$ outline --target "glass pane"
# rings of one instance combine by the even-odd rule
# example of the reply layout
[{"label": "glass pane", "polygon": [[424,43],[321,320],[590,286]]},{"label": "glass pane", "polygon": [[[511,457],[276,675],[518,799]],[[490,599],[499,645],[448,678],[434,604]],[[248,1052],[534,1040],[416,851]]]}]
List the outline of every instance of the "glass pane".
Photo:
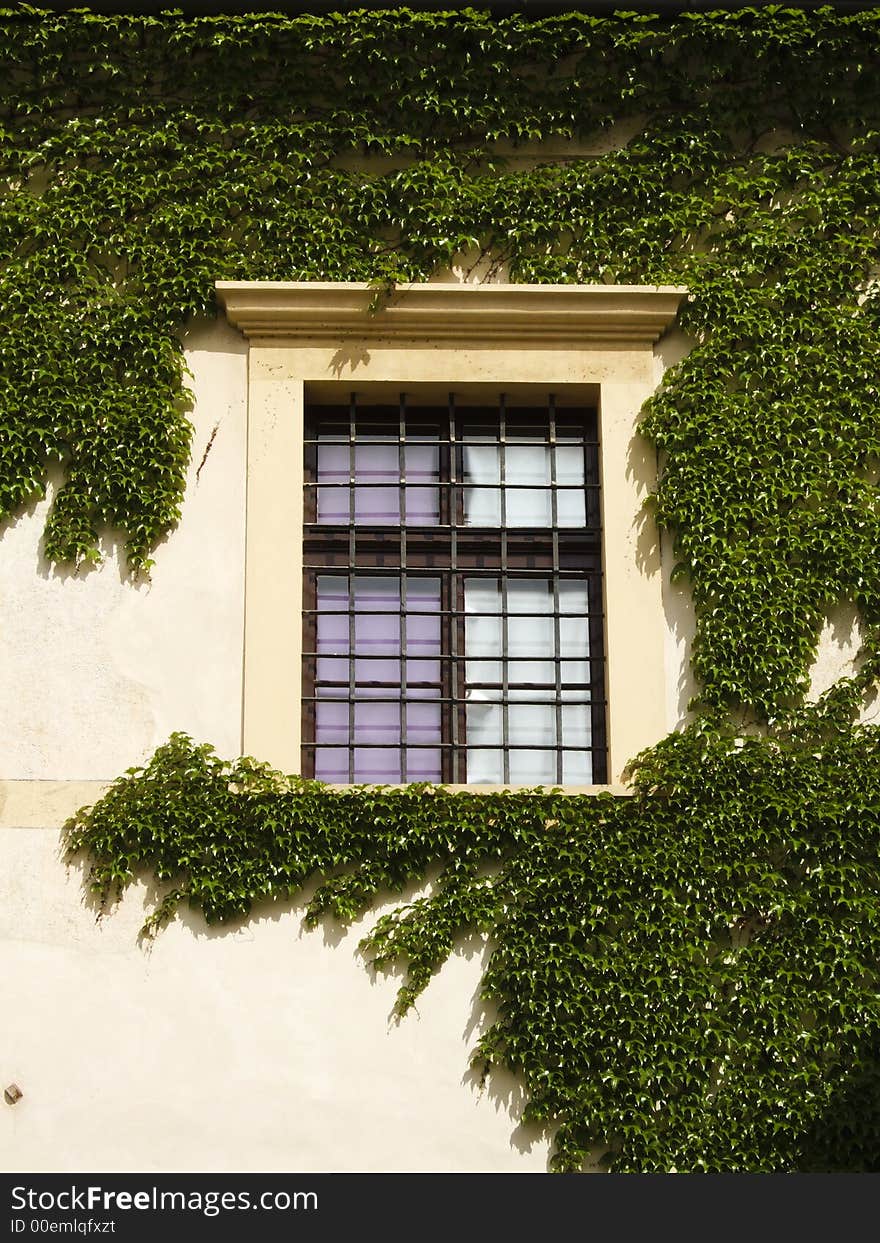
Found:
[{"label": "glass pane", "polygon": [[501,495],[499,489],[464,487],[464,525],[475,527],[501,527]]},{"label": "glass pane", "polygon": [[407,485],[405,489],[405,519],[407,525],[436,525],[439,521],[439,492],[436,486],[425,486],[436,482],[439,478],[439,446],[428,444],[406,444],[404,451]]},{"label": "glass pane", "polygon": [[552,581],[548,579],[531,579],[522,581],[512,580],[508,583],[507,596],[507,605],[509,613],[532,613],[539,614],[552,611],[553,607]]},{"label": "glass pane", "polygon": [[397,615],[355,615],[355,649],[358,655],[368,655],[372,656],[387,655],[398,656],[400,648],[400,634],[399,619]]},{"label": "glass pane", "polygon": [[551,480],[550,473],[550,459],[549,448],[536,445],[518,445],[508,443],[505,447],[505,486],[529,485],[549,489]]},{"label": "glass pane", "polygon": [[510,750],[510,770],[512,777],[515,773],[515,783],[533,785],[537,784],[550,785],[556,784],[556,757],[554,752],[523,748]]},{"label": "glass pane", "polygon": [[[555,634],[552,613],[553,601],[551,580],[540,580],[512,581],[508,584],[507,599],[508,610],[511,615],[507,620],[508,654],[514,658],[549,656],[550,660],[519,660],[511,662],[508,669],[509,684],[534,683],[555,685],[555,672],[552,660],[555,650]],[[535,614],[531,616],[515,616],[528,613]]]},{"label": "glass pane", "polygon": [[591,753],[568,751],[563,751],[562,756],[563,760],[562,777],[563,783],[575,785],[593,785],[592,758]]},{"label": "glass pane", "polygon": [[428,656],[439,656],[441,647],[440,596],[440,580],[435,578],[427,579],[408,577],[406,587],[406,605],[407,615],[404,622],[405,649],[407,657],[407,682],[433,682],[439,684],[441,676],[440,661],[423,659]]},{"label": "glass pane", "polygon": [[498,661],[470,660],[466,664],[466,680],[469,685],[477,685],[486,683],[500,686],[503,680],[502,663]]},{"label": "glass pane", "polygon": [[339,524],[348,524],[350,520],[350,491],[348,487],[350,467],[350,453],[348,444],[319,444],[317,448],[317,478],[319,485],[323,484],[346,485],[344,486],[319,486],[317,490],[317,519],[318,523]]},{"label": "glass pane", "polygon": [[511,616],[507,619],[508,631],[508,654],[513,657],[522,657],[545,656],[552,659],[555,647],[554,620],[552,616],[533,616],[527,617]]},{"label": "glass pane", "polygon": [[356,702],[354,708],[354,725],[356,742],[360,744],[379,744],[392,746],[400,743],[400,703]]},{"label": "glass pane", "polygon": [[406,593],[408,613],[417,612],[439,612],[440,604],[440,578],[421,578],[407,577],[407,588]]},{"label": "glass pane", "polygon": [[482,616],[468,615],[465,620],[465,651],[467,656],[500,656],[502,649],[502,619],[498,616]]},{"label": "glass pane", "polygon": [[500,450],[498,444],[486,445],[475,444],[464,442],[463,449],[464,479],[466,483],[485,485],[500,485]]},{"label": "glass pane", "polygon": [[506,526],[511,528],[526,527],[549,528],[552,524],[552,501],[549,487],[545,490],[509,487],[505,488]]},{"label": "glass pane", "polygon": [[[398,446],[394,444],[358,443],[355,447],[355,477],[358,484],[374,485],[355,488],[355,521],[380,524],[400,524],[399,500],[400,464]],[[388,487],[376,486],[382,484],[393,485]]]},{"label": "glass pane", "polygon": [[405,526],[436,526],[439,522],[439,493],[437,487],[413,486],[407,485],[404,490],[405,518]]},{"label": "glass pane", "polygon": [[501,612],[501,598],[500,585],[497,579],[491,578],[465,578],[464,583],[464,605],[466,613],[483,615]]},{"label": "glass pane", "polygon": [[581,489],[569,489],[559,488],[557,492],[557,527],[574,527],[581,528],[586,526],[586,499],[585,492]]},{"label": "glass pane", "polygon": [[585,482],[584,471],[584,459],[582,447],[571,445],[558,445],[555,450],[556,460],[556,481],[558,485],[578,485],[583,487]]},{"label": "glass pane", "polygon": [[[508,736],[511,747],[547,747],[556,745],[555,703],[522,703],[510,702],[508,706]],[[511,765],[511,773],[515,771]]]},{"label": "glass pane", "polygon": [[590,668],[588,662],[570,661],[561,661],[560,666],[560,682],[563,687],[570,686],[589,686],[591,678]]},{"label": "glass pane", "polygon": [[556,458],[557,506],[557,525],[561,527],[582,527],[586,525],[586,505],[583,449],[579,446],[557,446],[555,450]]},{"label": "glass pane", "polygon": [[408,482],[425,484],[437,481],[439,477],[439,446],[429,443],[407,443],[404,449],[404,458]]},{"label": "glass pane", "polygon": [[[400,682],[400,659],[382,659],[372,658],[366,659],[359,655],[355,660],[355,681],[357,685],[369,683],[379,683],[392,689],[398,689]],[[391,638],[387,643],[383,640],[377,639],[375,644],[396,653],[399,649],[399,643]],[[378,619],[364,619],[371,622]]]},{"label": "glass pane", "polygon": [[590,683],[589,658],[589,633],[586,619],[565,616],[559,619],[561,656],[575,659],[564,659],[561,664],[560,674],[562,683]]},{"label": "glass pane", "polygon": [[413,782],[418,781],[439,782],[442,780],[440,750],[408,748],[406,754],[406,782]]},{"label": "glass pane", "polygon": [[503,756],[501,750],[479,750],[468,748],[467,753],[466,781],[475,784],[500,784],[504,782],[503,771]]},{"label": "glass pane", "polygon": [[559,655],[578,660],[589,660],[589,631],[587,627],[587,619],[583,618],[564,617],[559,619]]},{"label": "glass pane", "polygon": [[544,688],[555,688],[555,672],[552,661],[517,660],[508,662],[508,683],[509,687],[526,686]]},{"label": "glass pane", "polygon": [[[406,769],[404,778],[408,781],[441,781],[441,706],[439,702],[431,702],[428,696],[439,696],[439,686],[436,691],[425,691],[419,699],[409,698],[405,705],[406,740],[405,761]],[[438,744],[429,747],[424,744]]]},{"label": "glass pane", "polygon": [[468,691],[467,696],[466,719],[467,739],[472,748],[468,749],[466,781],[477,783],[503,783],[503,755],[501,748],[503,734],[502,707],[501,702],[486,702],[485,693]]},{"label": "glass pane", "polygon": [[325,748],[316,750],[315,761],[315,773],[316,779],[330,783],[346,784],[349,782],[348,751],[344,749],[333,750]]},{"label": "glass pane", "polygon": [[348,657],[330,657],[318,656],[316,663],[316,679],[320,682],[337,682],[347,684],[349,677],[349,662]]},{"label": "glass pane", "polygon": [[[317,652],[341,654],[348,652],[349,628],[349,617],[345,614],[323,614],[319,613],[317,619]],[[347,595],[340,602],[342,607],[346,607]],[[319,607],[322,602],[319,598]]]},{"label": "glass pane", "polygon": [[387,747],[368,748],[356,747],[354,751],[354,782],[359,783],[384,784],[401,782],[401,754],[399,748],[394,749]]},{"label": "glass pane", "polygon": [[[464,482],[464,523],[470,526],[501,526],[500,480],[500,458],[498,446],[465,444],[463,450]],[[484,486],[466,486],[470,484]]]},{"label": "glass pane", "polygon": [[357,574],[352,577],[355,610],[359,612],[380,610],[398,612],[400,605],[400,583],[398,578],[385,576],[381,577],[361,574]]},{"label": "glass pane", "polygon": [[469,744],[476,746],[500,746],[502,742],[502,705],[497,699],[493,702],[483,693],[476,691],[467,691],[466,720],[467,737]]},{"label": "glass pane", "polygon": [[592,741],[591,732],[591,708],[589,704],[569,704],[563,703],[561,708],[562,724],[562,745],[569,747],[589,747]]},{"label": "glass pane", "polygon": [[[549,448],[536,445],[524,445],[508,444],[505,448],[505,491],[506,523],[507,527],[539,526],[548,528],[552,522],[552,505],[550,487],[550,463]],[[529,484],[538,486],[524,487]]]},{"label": "glass pane", "polygon": [[585,616],[588,610],[587,582],[580,580],[561,579],[559,583],[559,594],[560,610],[562,614]]},{"label": "glass pane", "polygon": [[400,525],[399,487],[381,487],[368,488],[356,487],[355,492],[355,523],[360,524],[387,525]]},{"label": "glass pane", "polygon": [[425,660],[408,658],[406,664],[407,685],[422,684],[440,685],[440,660]]},{"label": "glass pane", "polygon": [[408,656],[420,656],[426,654],[439,652],[440,636],[440,617],[408,613],[405,623],[406,651]]},{"label": "glass pane", "polygon": [[[329,699],[316,702],[316,743],[348,744],[349,707],[347,702]],[[347,767],[347,758],[341,753],[344,761]]]},{"label": "glass pane", "polygon": [[[319,654],[315,673],[318,681],[348,681],[349,618],[346,613],[331,613],[326,610],[346,610],[348,606],[348,578],[340,576],[319,576],[317,580],[317,619],[316,650]],[[331,659],[332,654],[340,659]]]}]

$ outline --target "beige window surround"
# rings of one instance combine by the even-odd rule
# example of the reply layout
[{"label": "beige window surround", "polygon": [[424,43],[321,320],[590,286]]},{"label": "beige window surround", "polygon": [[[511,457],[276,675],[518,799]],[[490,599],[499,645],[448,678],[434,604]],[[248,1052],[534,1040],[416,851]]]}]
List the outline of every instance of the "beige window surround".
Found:
[{"label": "beige window surround", "polygon": [[292,774],[300,770],[303,424],[306,395],[322,399],[366,390],[454,392],[539,390],[591,398],[599,405],[606,658],[609,785],[566,789],[618,789],[627,760],[668,733],[665,718],[664,625],[658,539],[641,506],[654,481],[655,455],[634,429],[641,406],[654,389],[653,345],[673,320],[686,290],[676,287],[424,283],[400,288],[376,309],[374,288],[362,282],[216,282],[217,295],[229,321],[248,337],[248,450],[243,749]]}]

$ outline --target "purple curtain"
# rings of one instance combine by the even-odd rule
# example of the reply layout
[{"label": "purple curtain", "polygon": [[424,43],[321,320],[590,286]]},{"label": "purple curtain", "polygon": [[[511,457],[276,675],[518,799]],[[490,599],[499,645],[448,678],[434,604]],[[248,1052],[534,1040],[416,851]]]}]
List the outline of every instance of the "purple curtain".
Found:
[{"label": "purple curtain", "polygon": [[[439,523],[439,446],[429,443],[407,443],[403,448],[402,463],[400,447],[397,443],[375,443],[358,441],[354,446],[354,496],[349,482],[352,472],[351,445],[336,443],[320,444],[318,448],[318,480],[317,521],[323,524],[349,524],[353,517],[355,524],[430,526]],[[407,483],[401,487],[401,469],[405,471]],[[401,514],[401,493],[404,509]]]},{"label": "purple curtain", "polygon": [[[317,576],[316,778],[334,782],[441,781],[440,579],[390,577],[360,572],[353,575],[321,575]],[[402,581],[406,600],[401,599]]]}]

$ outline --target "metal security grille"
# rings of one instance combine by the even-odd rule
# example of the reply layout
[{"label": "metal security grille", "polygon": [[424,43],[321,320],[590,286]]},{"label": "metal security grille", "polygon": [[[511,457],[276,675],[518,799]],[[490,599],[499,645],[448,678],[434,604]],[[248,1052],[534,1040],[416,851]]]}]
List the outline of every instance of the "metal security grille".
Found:
[{"label": "metal security grille", "polygon": [[396,406],[360,404],[353,394],[347,406],[312,405],[307,409],[305,447],[303,710],[303,773],[339,783],[415,781],[536,784],[586,784],[606,781],[605,709],[597,411],[558,405],[551,394],[542,407],[514,405],[502,393],[494,407],[458,404],[451,393],[445,407],[421,405],[402,393]]}]

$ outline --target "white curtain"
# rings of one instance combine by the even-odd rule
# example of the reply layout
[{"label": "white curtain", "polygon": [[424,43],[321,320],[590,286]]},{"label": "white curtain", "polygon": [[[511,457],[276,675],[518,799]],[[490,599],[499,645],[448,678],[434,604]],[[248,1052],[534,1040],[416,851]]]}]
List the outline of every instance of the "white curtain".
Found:
[{"label": "white curtain", "polygon": [[[476,783],[501,783],[504,779],[503,751],[504,721],[506,712],[510,780],[518,784],[553,784],[557,781],[556,745],[571,749],[562,752],[562,781],[573,784],[588,784],[592,781],[591,756],[574,749],[590,747],[591,724],[587,690],[569,690],[565,687],[589,681],[588,595],[586,582],[561,579],[558,584],[561,694],[560,713],[561,736],[557,738],[556,686],[553,660],[557,653],[552,579],[507,580],[507,618],[502,616],[503,594],[498,579],[468,578],[464,582],[466,678],[467,780]],[[506,704],[501,701],[505,667],[508,687]],[[507,661],[504,657],[505,627],[507,638]]]},{"label": "white curtain", "polygon": [[[549,528],[552,524],[551,451],[556,454],[556,471],[557,525],[561,527],[583,527],[586,521],[583,449],[576,445],[559,445],[552,449],[549,445],[519,444],[508,442],[504,448],[505,479],[504,483],[505,525],[512,528],[527,527]],[[464,519],[467,526],[493,527],[502,525],[501,498],[501,445],[464,443]]]}]

